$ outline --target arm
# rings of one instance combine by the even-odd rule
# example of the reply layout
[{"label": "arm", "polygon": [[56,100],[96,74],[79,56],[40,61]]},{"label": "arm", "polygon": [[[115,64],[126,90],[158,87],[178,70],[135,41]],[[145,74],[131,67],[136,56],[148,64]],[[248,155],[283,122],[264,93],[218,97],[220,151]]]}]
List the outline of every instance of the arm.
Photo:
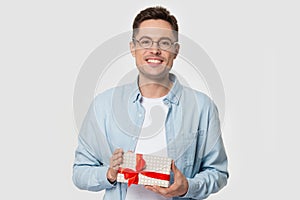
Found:
[{"label": "arm", "polygon": [[78,138],[78,146],[75,153],[75,159],[73,167],[73,181],[76,186],[81,189],[93,191],[98,191],[110,188],[115,187],[115,184],[111,184],[107,179],[107,172],[109,168],[110,164],[110,158],[112,154],[106,137],[105,122],[105,113],[104,109],[106,106],[102,99],[103,98],[96,98],[91,105],[83,122]]},{"label": "arm", "polygon": [[107,180],[107,176],[106,175],[108,170],[108,166],[106,166],[94,157],[87,149],[85,144],[83,140],[79,137],[78,141],[78,145],[77,149],[75,153],[75,159],[73,167],[73,181],[76,186],[80,189],[92,191],[99,191],[105,189],[114,187],[114,184],[112,184]]},{"label": "arm", "polygon": [[192,178],[186,178],[175,165],[173,161],[172,166],[172,170],[174,174],[174,183],[167,188],[156,186],[145,186],[147,189],[162,195],[167,198],[175,197],[193,199],[204,199],[208,197],[212,193],[218,192],[222,188],[226,185],[227,181],[228,175],[227,171],[219,171],[227,166],[227,160],[221,161],[220,159],[220,164],[216,156],[218,153],[219,148],[215,148],[205,159],[206,161],[204,164],[201,172],[197,174]]},{"label": "arm", "polygon": [[203,199],[207,198],[210,194],[215,193],[222,189],[227,183],[227,180],[229,176],[227,168],[228,163],[226,154],[223,142],[221,135],[220,123],[217,109],[213,102],[211,103],[210,109],[208,117],[208,125],[206,129],[206,132],[203,138],[205,142],[202,143],[203,151],[199,173],[198,173],[192,178],[187,178],[189,186],[187,193],[182,197],[186,198],[199,199]]},{"label": "arm", "polygon": [[215,193],[222,189],[227,183],[228,176],[227,167],[227,160],[223,145],[221,137],[217,142],[209,154],[204,157],[202,161],[201,171],[192,178],[187,178],[188,183],[189,187],[187,193],[183,196],[184,198],[203,199],[207,198],[210,194]]},{"label": "arm", "polygon": [[222,140],[218,115],[216,107],[212,103],[212,105],[208,119],[208,127],[207,125],[205,136],[201,137],[201,144],[196,151],[203,152],[197,162],[199,162],[202,164],[194,163],[195,167],[198,164],[199,168],[195,175],[190,178],[185,177],[175,165],[176,164],[172,165],[172,170],[174,174],[174,183],[168,188],[164,188],[156,186],[147,186],[146,188],[152,191],[160,194],[166,197],[176,197],[190,199],[203,199],[207,198],[211,194],[217,192],[227,184],[228,173],[227,170],[227,158]]}]

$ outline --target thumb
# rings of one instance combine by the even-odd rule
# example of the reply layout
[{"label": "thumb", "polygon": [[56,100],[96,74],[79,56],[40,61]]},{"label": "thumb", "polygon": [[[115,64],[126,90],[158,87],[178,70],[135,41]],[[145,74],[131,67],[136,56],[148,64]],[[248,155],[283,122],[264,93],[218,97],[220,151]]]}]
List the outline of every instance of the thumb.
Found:
[{"label": "thumb", "polygon": [[175,163],[173,159],[171,165],[171,170],[175,173],[176,170],[177,172],[177,166],[176,168]]}]

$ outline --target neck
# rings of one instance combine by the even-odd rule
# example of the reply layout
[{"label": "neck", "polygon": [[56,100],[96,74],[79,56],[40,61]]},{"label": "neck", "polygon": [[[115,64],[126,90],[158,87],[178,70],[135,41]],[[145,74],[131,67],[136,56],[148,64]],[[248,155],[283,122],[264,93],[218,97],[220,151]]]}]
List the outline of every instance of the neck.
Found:
[{"label": "neck", "polygon": [[139,88],[141,92],[142,96],[149,98],[157,98],[162,97],[168,94],[172,86],[172,82],[169,80],[169,76],[161,80],[153,80],[147,79],[147,78],[140,75],[139,76]]}]

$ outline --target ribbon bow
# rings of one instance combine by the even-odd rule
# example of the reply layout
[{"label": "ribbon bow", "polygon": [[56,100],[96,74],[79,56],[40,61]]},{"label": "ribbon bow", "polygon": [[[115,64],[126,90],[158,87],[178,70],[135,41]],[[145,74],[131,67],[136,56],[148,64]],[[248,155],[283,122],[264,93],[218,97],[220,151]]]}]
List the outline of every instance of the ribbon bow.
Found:
[{"label": "ribbon bow", "polygon": [[126,180],[128,180],[128,186],[129,188],[131,184],[138,184],[139,180],[139,174],[141,174],[145,176],[162,180],[166,180],[166,181],[170,180],[170,175],[168,174],[164,174],[155,172],[147,171],[143,171],[144,167],[145,169],[146,163],[144,159],[142,154],[136,154],[136,171],[133,170],[129,168],[120,168],[118,171],[118,173],[124,174],[125,181]]}]

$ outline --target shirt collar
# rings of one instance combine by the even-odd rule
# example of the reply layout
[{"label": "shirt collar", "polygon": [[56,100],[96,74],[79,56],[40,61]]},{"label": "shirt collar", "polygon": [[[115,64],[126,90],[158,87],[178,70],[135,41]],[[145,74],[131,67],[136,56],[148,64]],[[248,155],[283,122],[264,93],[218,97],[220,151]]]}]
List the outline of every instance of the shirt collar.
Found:
[{"label": "shirt collar", "polygon": [[[173,82],[173,85],[171,89],[164,100],[166,100],[174,104],[178,105],[181,95],[183,86],[180,83],[177,79],[177,78],[174,74],[170,73],[169,75],[169,79]],[[132,95],[132,102],[134,103],[138,101],[141,101],[142,96],[139,89],[138,82],[138,76],[137,79],[133,84],[134,91]]]}]

